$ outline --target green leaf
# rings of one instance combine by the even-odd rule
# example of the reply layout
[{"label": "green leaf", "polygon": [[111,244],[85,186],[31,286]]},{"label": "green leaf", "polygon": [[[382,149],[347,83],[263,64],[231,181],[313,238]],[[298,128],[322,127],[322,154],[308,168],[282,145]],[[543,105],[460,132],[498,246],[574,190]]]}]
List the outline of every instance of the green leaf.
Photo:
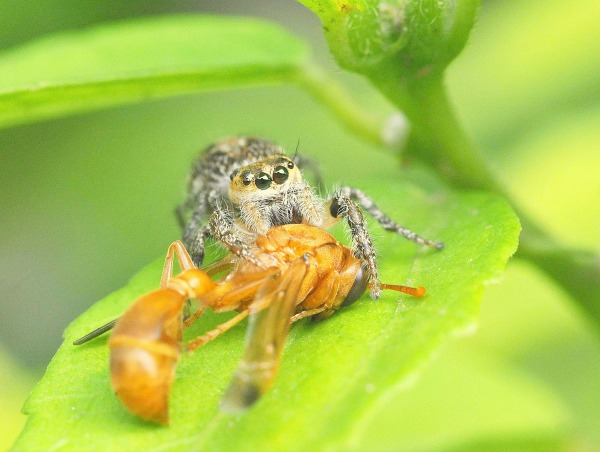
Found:
[{"label": "green leaf", "polygon": [[0,127],[53,117],[66,112],[83,111],[110,105],[166,96],[231,87],[271,84],[291,79],[308,56],[308,52],[303,42],[275,25],[256,19],[192,16],[147,19],[47,37],[0,55]]},{"label": "green leaf", "polygon": [[[129,285],[101,301],[75,321],[65,332],[66,340],[52,361],[45,376],[27,401],[25,410],[29,417],[27,426],[16,444],[16,449],[86,448],[120,450],[131,448],[148,450],[169,449],[220,450],[296,450],[328,444],[342,444],[357,423],[376,403],[405,382],[415,378],[434,352],[452,337],[472,330],[476,322],[484,285],[498,278],[507,260],[516,249],[520,225],[514,214],[502,199],[481,193],[454,193],[439,185],[427,172],[415,170],[399,178],[395,168],[380,171],[378,179],[359,184],[368,193],[385,193],[379,204],[395,218],[426,236],[444,241],[447,247],[442,251],[424,250],[399,237],[383,232],[373,224],[381,257],[382,280],[388,282],[424,285],[429,291],[424,299],[416,299],[387,292],[378,302],[365,297],[323,322],[302,321],[293,327],[286,346],[280,372],[273,388],[251,411],[240,417],[231,417],[218,411],[218,402],[242,353],[244,326],[239,326],[182,360],[178,368],[171,398],[171,425],[165,428],[147,424],[128,414],[111,392],[108,377],[108,353],[105,337],[78,348],[70,343],[93,328],[117,316],[140,294],[157,287],[161,264],[159,260],[134,277]],[[196,334],[224,320],[227,316],[208,313],[189,334]]]}]

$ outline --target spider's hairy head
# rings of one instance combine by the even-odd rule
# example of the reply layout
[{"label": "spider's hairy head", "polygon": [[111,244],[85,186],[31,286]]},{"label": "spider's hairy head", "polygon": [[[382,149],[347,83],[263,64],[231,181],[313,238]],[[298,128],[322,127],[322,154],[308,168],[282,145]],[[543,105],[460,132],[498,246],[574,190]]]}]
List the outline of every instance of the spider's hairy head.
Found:
[{"label": "spider's hairy head", "polygon": [[233,171],[230,176],[231,181],[229,187],[229,198],[234,205],[239,205],[241,202],[255,199],[260,200],[275,197],[290,190],[293,187],[303,182],[303,178],[299,169],[292,159],[285,155],[281,154],[271,156],[240,168]]}]

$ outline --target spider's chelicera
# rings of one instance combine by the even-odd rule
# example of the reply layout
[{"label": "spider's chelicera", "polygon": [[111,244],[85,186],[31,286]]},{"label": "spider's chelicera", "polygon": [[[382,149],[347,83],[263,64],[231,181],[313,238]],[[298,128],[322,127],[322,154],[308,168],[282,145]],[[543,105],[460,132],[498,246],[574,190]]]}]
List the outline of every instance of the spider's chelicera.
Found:
[{"label": "spider's chelicera", "polygon": [[376,299],[381,293],[375,249],[360,207],[373,216],[384,229],[397,233],[419,244],[438,249],[444,248],[441,243],[425,239],[395,222],[379,209],[370,198],[358,189],[347,187],[338,188],[327,202],[319,198],[309,183],[304,180],[300,167],[315,170],[315,164],[309,159],[298,157],[292,158],[286,155],[282,147],[261,138],[242,136],[219,141],[204,150],[194,164],[189,177],[187,198],[176,210],[183,232],[183,240],[195,264],[199,267],[204,257],[206,238],[213,237],[242,258],[261,266],[251,249],[258,236],[266,234],[272,227],[288,224],[306,224],[327,229],[343,218],[350,228],[354,253],[362,262],[371,282],[371,296]]}]

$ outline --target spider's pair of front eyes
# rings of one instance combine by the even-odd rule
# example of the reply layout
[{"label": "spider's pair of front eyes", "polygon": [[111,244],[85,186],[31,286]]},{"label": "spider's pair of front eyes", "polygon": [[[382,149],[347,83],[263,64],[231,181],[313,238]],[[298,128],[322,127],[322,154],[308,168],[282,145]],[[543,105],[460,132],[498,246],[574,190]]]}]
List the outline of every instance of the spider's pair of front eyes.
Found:
[{"label": "spider's pair of front eyes", "polygon": [[[253,181],[258,189],[265,190],[269,188],[272,182],[280,185],[286,182],[289,177],[289,170],[283,166],[278,166],[274,168],[272,176],[267,173],[263,172],[258,173],[255,177],[251,171],[245,171],[242,175],[242,183],[246,186],[250,185]],[[292,162],[288,162],[287,167],[291,170],[294,165]],[[232,180],[237,174],[236,170],[231,176]]]}]

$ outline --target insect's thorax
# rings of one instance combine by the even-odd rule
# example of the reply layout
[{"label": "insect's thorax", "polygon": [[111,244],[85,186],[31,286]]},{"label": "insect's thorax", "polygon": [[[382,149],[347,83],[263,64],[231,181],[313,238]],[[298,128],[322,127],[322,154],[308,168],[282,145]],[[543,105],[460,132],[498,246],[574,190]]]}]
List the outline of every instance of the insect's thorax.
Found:
[{"label": "insect's thorax", "polygon": [[361,261],[353,255],[352,250],[338,242],[333,236],[323,229],[306,225],[289,224],[273,228],[265,235],[257,237],[256,244],[259,250],[259,256],[264,257],[265,265],[274,265],[268,263],[267,258],[275,260],[279,268],[285,268],[293,262],[300,258],[305,258],[309,262],[298,297],[298,303],[302,305],[302,309],[313,309],[319,307],[330,294],[331,288],[330,284],[332,275],[336,275],[336,282],[335,297],[340,303],[344,301],[353,288],[360,274],[359,286],[355,289],[359,296],[364,292],[368,278],[363,278],[360,272]]}]

